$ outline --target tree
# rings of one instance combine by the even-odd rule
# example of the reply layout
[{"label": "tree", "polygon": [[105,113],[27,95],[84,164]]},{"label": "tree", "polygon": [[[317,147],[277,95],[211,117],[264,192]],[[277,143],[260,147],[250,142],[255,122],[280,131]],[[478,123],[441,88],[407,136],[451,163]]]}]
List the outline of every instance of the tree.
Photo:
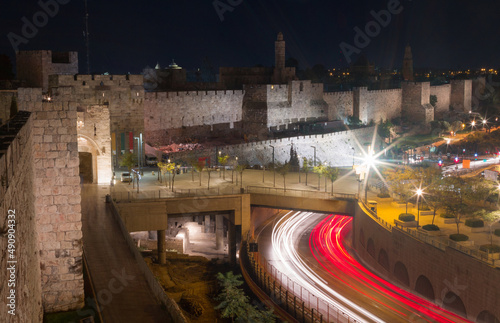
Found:
[{"label": "tree", "polygon": [[197,166],[199,162],[197,158],[193,157],[188,160],[189,164],[191,167],[192,180],[194,183],[194,172],[197,167]]},{"label": "tree", "polygon": [[223,288],[216,299],[222,302],[214,308],[222,311],[221,315],[224,319],[230,317],[232,322],[234,322],[234,318],[242,317],[246,316],[249,305],[249,297],[245,295],[244,291],[237,287],[243,284],[241,280],[242,275],[234,275],[231,271],[226,274],[218,273],[217,276],[219,283]]},{"label": "tree", "polygon": [[379,125],[377,129],[379,136],[385,139],[388,138],[390,143],[391,135],[391,131],[394,126],[390,120],[388,119],[384,121],[381,119],[379,123]]},{"label": "tree", "polygon": [[[130,173],[132,169],[136,164],[136,159],[137,161],[136,155],[129,152],[124,154],[120,162],[120,166],[122,167],[126,167],[127,168]],[[130,181],[129,184],[130,186]]]},{"label": "tree", "polygon": [[313,164],[311,160],[305,157],[303,157],[303,165],[302,169],[304,172],[306,176],[306,181],[305,185],[307,186],[308,173],[312,170],[312,164]]},{"label": "tree", "polygon": [[321,181],[320,180],[321,176],[324,172],[325,170],[325,166],[320,162],[318,166],[314,166],[313,168],[313,172],[318,174],[318,190],[321,190],[321,184],[320,186]]},{"label": "tree", "polygon": [[252,322],[273,323],[277,320],[271,309],[262,311],[249,303],[249,297],[245,295],[244,291],[239,288],[243,283],[241,279],[242,275],[234,275],[231,271],[225,274],[219,273],[217,275],[218,282],[222,289],[215,299],[222,302],[214,308],[218,310],[222,310],[221,315],[224,319],[230,317],[233,323],[235,318],[240,322]]},{"label": "tree", "polygon": [[481,214],[478,214],[484,219],[482,220],[486,221],[489,227],[490,235],[490,244],[493,245],[493,241],[492,226],[497,222],[500,220],[500,210],[489,211],[483,210],[482,210]]},{"label": "tree", "polygon": [[174,187],[175,177],[177,173],[177,170],[180,169],[181,166],[174,163],[168,163],[166,168],[168,169],[166,170],[172,174],[171,181],[171,189],[172,193],[174,191]]},{"label": "tree", "polygon": [[223,155],[225,156],[218,156],[218,160],[219,164],[223,167],[223,178],[225,181],[225,169],[228,162],[229,156],[227,155]]},{"label": "tree", "polygon": [[335,167],[330,166],[326,166],[324,170],[324,176],[329,179],[330,179],[331,183],[331,195],[333,195],[333,184],[336,180],[338,177],[339,173],[339,169]]},{"label": "tree", "polygon": [[160,178],[164,177],[163,178],[165,182],[165,186],[166,184],[167,188],[169,184],[165,178],[166,175],[168,171],[168,165],[170,164],[162,162],[158,162],[157,166],[158,166],[159,169],[161,174],[160,177]]},{"label": "tree", "polygon": [[276,171],[279,175],[283,176],[284,190],[286,193],[286,175],[289,173],[291,165],[288,163],[284,163],[277,162],[275,168],[276,166]]},{"label": "tree", "polygon": [[199,173],[199,186],[203,185],[202,184],[202,174],[203,170],[205,167],[205,162],[201,160],[199,160],[194,166]]},{"label": "tree", "polygon": [[241,164],[236,166],[236,170],[240,175],[240,188],[242,188],[243,181],[242,180],[243,172],[247,167],[247,165]]},{"label": "tree", "polygon": [[362,122],[357,116],[351,115],[347,117],[347,124],[351,126],[359,126],[363,123]]},{"label": "tree", "polygon": [[399,194],[401,200],[405,202],[406,206],[406,213],[408,213],[408,204],[411,198],[415,195],[414,191],[416,187],[412,184],[415,180],[414,174],[411,168],[407,166],[403,166],[405,167],[400,167],[394,170],[388,170],[383,173],[387,181],[392,192]]},{"label": "tree", "polygon": [[291,167],[295,169],[298,167],[301,167],[298,165],[300,165],[297,153],[292,144],[290,151],[290,158],[289,163]]},{"label": "tree", "polygon": [[454,217],[457,228],[457,234],[461,234],[459,231],[460,227],[459,225],[463,217],[467,214],[471,214],[475,209],[466,203],[466,199],[469,194],[470,188],[468,185],[467,181],[463,178],[456,176],[455,177],[451,176],[443,179],[443,189],[444,193],[448,197],[442,200],[443,205],[449,214],[450,213]]}]

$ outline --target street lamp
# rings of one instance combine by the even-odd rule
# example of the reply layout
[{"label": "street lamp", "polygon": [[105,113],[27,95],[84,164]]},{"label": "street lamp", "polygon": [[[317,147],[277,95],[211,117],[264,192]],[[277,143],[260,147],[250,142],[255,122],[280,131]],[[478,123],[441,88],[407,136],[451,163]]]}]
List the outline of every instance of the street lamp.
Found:
[{"label": "street lamp", "polygon": [[351,146],[352,152],[353,150],[352,155],[352,169],[354,169],[354,162],[355,148]]},{"label": "street lamp", "polygon": [[416,192],[417,196],[417,228],[419,228],[420,227],[419,222],[419,201],[420,197],[423,193],[423,191],[420,187]]},{"label": "street lamp", "polygon": [[270,146],[272,149],[272,157],[273,173],[273,187],[275,187],[276,174],[275,165],[275,147],[271,145]]},{"label": "street lamp", "polygon": [[314,155],[313,166],[316,166],[316,147],[315,146],[311,146],[314,150]]}]

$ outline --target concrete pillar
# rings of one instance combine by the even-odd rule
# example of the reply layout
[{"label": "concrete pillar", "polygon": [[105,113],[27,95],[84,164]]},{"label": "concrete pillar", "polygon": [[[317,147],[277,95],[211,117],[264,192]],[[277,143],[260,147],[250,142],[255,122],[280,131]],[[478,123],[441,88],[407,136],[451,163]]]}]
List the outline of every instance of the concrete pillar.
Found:
[{"label": "concrete pillar", "polygon": [[217,214],[216,217],[216,250],[223,250],[224,244],[224,234],[223,215],[221,214]]},{"label": "concrete pillar", "polygon": [[229,262],[233,265],[237,264],[236,263],[236,238],[235,225],[232,221],[228,221],[228,250]]},{"label": "concrete pillar", "polygon": [[166,230],[158,230],[157,233],[157,241],[158,247],[157,245],[158,253],[158,260],[160,265],[166,264]]},{"label": "concrete pillar", "polygon": [[204,233],[210,233],[210,215],[205,215],[205,222],[204,229]]}]

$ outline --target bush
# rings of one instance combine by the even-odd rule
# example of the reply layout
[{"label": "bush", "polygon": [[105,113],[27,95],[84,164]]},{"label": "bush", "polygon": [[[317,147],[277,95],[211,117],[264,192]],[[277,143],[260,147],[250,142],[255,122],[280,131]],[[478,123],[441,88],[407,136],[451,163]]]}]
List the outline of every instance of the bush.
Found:
[{"label": "bush", "polygon": [[377,197],[382,198],[389,198],[391,197],[389,193],[387,192],[382,192],[378,194],[377,193]]},{"label": "bush", "polygon": [[422,230],[423,229],[427,231],[438,231],[440,230],[438,226],[436,225],[431,224],[427,224],[427,225],[422,226]]},{"label": "bush", "polygon": [[422,205],[419,207],[420,211],[429,211],[431,210],[429,206],[425,204],[423,205]]},{"label": "bush", "polygon": [[466,218],[465,225],[469,227],[476,228],[484,227],[484,223],[483,220],[477,219],[467,219]]},{"label": "bush", "polygon": [[399,218],[400,221],[407,222],[415,221],[415,216],[412,214],[405,213],[401,213],[398,218]]},{"label": "bush", "polygon": [[496,229],[494,232],[495,235],[500,236],[500,229]]},{"label": "bush", "polygon": [[193,298],[185,298],[183,295],[179,303],[180,307],[184,309],[187,312],[195,317],[199,317],[203,314],[204,310],[202,305],[201,305],[199,301]]},{"label": "bush", "polygon": [[441,212],[440,217],[447,219],[450,219],[455,217],[451,214],[447,213],[442,213]]},{"label": "bush", "polygon": [[488,244],[486,245],[482,245],[480,246],[480,250],[485,252],[492,253],[500,253],[500,246],[498,245],[492,244]]},{"label": "bush", "polygon": [[470,238],[466,235],[462,234],[451,234],[449,237],[451,240],[459,242],[462,241],[466,241]]}]

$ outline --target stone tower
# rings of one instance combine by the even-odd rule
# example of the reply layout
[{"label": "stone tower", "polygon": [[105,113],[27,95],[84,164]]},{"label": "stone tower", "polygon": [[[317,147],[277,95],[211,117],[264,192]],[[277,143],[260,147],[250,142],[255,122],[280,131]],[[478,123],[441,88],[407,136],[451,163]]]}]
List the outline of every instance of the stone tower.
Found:
[{"label": "stone tower", "polygon": [[279,70],[283,70],[285,67],[285,43],[282,32],[279,32],[277,37],[277,41],[275,43],[275,68]]},{"label": "stone tower", "polygon": [[282,32],[279,32],[275,44],[275,67],[273,73],[273,83],[283,84],[288,81],[285,76],[286,72],[285,65],[285,43]]},{"label": "stone tower", "polygon": [[414,79],[413,65],[413,61],[411,49],[410,45],[407,45],[405,49],[405,53],[403,63],[402,74],[404,82],[405,81],[413,81]]}]

